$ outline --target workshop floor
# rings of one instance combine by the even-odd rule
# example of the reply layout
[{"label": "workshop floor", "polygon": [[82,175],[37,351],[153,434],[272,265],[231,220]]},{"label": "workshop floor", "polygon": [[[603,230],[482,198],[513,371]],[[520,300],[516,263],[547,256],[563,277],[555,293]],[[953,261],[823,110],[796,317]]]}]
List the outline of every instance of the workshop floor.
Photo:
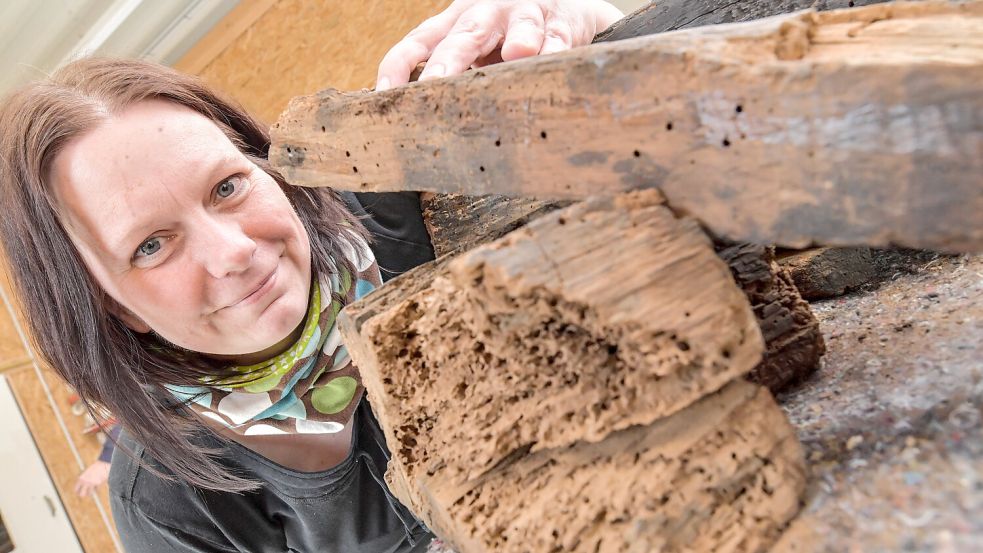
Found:
[{"label": "workshop floor", "polygon": [[943,256],[925,253],[880,252],[875,255],[887,280],[843,297],[811,304],[822,324],[828,350],[822,369],[812,378],[778,398],[799,431],[812,472],[806,504],[776,550],[856,552],[902,551],[983,552],[983,304],[983,256]]}]

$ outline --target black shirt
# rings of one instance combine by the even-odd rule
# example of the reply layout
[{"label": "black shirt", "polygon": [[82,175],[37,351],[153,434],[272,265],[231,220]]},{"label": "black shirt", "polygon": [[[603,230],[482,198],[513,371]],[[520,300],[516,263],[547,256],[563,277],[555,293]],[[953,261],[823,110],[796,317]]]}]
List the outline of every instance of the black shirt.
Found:
[{"label": "black shirt", "polygon": [[[366,400],[362,401],[354,416],[351,452],[341,464],[326,471],[307,473],[286,468],[234,442],[220,442],[218,438],[202,434],[203,445],[223,449],[222,462],[265,484],[258,491],[239,494],[198,489],[180,481],[169,482],[157,477],[124,453],[114,454],[110,478],[110,497],[117,529],[127,553],[310,552],[364,552],[395,553],[426,551],[433,536],[387,489],[382,479],[389,456],[383,436]],[[363,222],[374,237],[372,248],[383,270],[385,280],[434,257],[420,212],[417,193],[363,194],[341,194],[354,214],[367,217]],[[143,462],[166,474],[167,470],[143,452],[143,448],[124,432],[120,438],[121,444]]]}]

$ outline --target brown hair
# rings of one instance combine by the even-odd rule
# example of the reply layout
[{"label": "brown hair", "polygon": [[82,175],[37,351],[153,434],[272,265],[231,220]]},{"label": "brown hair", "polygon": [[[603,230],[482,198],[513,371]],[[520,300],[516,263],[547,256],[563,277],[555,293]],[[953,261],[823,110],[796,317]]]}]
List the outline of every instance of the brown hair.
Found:
[{"label": "brown hair", "polygon": [[[45,80],[33,83],[7,97],[0,108],[0,200],[5,215],[0,220],[0,235],[26,315],[27,323],[41,355],[77,392],[90,408],[98,404],[112,412],[148,453],[172,473],[194,485],[209,489],[242,491],[256,488],[258,484],[233,473],[215,460],[219,451],[201,446],[192,436],[203,428],[187,407],[162,389],[163,384],[195,385],[203,375],[226,374],[227,368],[203,356],[170,347],[154,334],[134,333],[106,309],[108,299],[82,261],[58,216],[58,207],[49,180],[49,166],[66,144],[130,105],[145,99],[161,99],[187,107],[214,121],[239,148],[280,184],[310,235],[313,274],[334,270],[331,259],[339,259],[350,272],[353,268],[341,252],[342,233],[353,230],[364,237],[364,228],[347,210],[336,193],[327,188],[311,189],[289,186],[266,162],[270,142],[265,128],[240,107],[210,90],[201,80],[146,61],[88,58],[72,63]],[[146,467],[163,478],[171,477]]]}]

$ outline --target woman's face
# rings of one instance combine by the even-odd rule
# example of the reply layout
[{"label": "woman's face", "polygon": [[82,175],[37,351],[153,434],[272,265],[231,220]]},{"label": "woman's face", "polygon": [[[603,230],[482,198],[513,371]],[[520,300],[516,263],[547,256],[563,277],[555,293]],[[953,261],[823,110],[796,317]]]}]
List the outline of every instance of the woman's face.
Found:
[{"label": "woman's face", "polygon": [[136,332],[154,331],[167,340],[187,349],[243,362],[258,361],[284,347],[306,314],[311,278],[310,238],[277,182],[247,159],[212,121],[185,107],[158,100],[138,102],[70,143],[54,160],[50,174],[62,212],[63,221],[88,268],[108,295],[119,305],[110,307]]}]

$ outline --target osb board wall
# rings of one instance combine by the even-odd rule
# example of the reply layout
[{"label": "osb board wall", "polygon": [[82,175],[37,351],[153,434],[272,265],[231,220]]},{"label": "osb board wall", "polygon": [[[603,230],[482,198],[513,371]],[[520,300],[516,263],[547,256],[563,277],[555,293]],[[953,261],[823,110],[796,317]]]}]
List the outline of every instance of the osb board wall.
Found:
[{"label": "osb board wall", "polygon": [[5,262],[0,263],[0,367],[7,367],[4,373],[83,549],[89,553],[122,552],[111,516],[106,486],[101,486],[96,497],[79,498],[73,491],[78,476],[87,465],[98,458],[101,447],[94,435],[83,435],[84,417],[72,415],[69,401],[72,391],[50,370],[42,369],[28,352],[31,347],[26,339],[26,328],[16,304]]},{"label": "osb board wall", "polygon": [[[253,114],[269,124],[273,123],[292,97],[330,87],[345,90],[355,90],[374,85],[378,65],[387,50],[420,22],[448,6],[451,0],[364,0],[357,2],[334,0],[278,0],[203,68],[199,73],[212,85],[236,98]],[[229,32],[217,26],[215,33]]]}]

